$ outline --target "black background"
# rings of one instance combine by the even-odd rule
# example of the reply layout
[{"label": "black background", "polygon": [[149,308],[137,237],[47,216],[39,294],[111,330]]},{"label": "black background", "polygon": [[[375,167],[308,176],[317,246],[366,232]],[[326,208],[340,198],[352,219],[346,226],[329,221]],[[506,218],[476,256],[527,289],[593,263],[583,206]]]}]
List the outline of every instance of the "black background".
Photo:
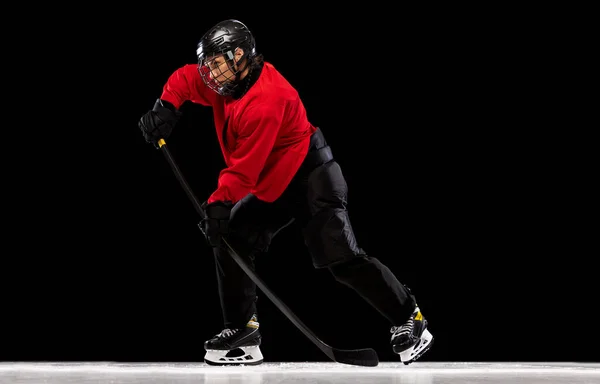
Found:
[{"label": "black background", "polygon": [[[169,74],[183,64],[195,62],[195,45],[205,30],[224,18],[240,18],[254,32],[259,50],[295,85],[304,101],[311,121],[322,128],[349,182],[349,211],[360,246],[391,268],[415,293],[436,340],[423,361],[598,361],[595,264],[597,249],[592,244],[593,227],[586,221],[585,185],[594,178],[575,176],[580,155],[562,130],[558,132],[538,112],[534,68],[526,64],[531,51],[523,34],[515,34],[520,21],[502,22],[489,9],[467,15],[456,9],[404,10],[395,15],[368,14],[363,8],[347,9],[348,16],[326,15],[316,9],[298,9],[296,21],[279,9],[260,15],[254,6],[232,12],[216,11],[210,6],[189,10],[165,6],[137,14],[115,9],[81,9],[54,19],[30,20],[32,41],[15,43],[16,51],[7,62],[17,67],[6,75],[5,147],[5,221],[2,273],[2,360],[203,361],[202,342],[222,329],[212,255],[196,225],[199,219],[160,151],[145,143],[137,125],[138,118],[151,108]],[[322,340],[338,348],[376,347],[381,360],[397,361],[389,346],[389,323],[324,270],[315,270],[295,227],[278,236],[269,255],[258,261],[258,275]],[[185,103],[182,120],[167,144],[199,199],[205,199],[216,186],[216,176],[223,165],[209,109]],[[268,361],[317,361],[326,359],[262,293],[259,302],[264,355]]]}]

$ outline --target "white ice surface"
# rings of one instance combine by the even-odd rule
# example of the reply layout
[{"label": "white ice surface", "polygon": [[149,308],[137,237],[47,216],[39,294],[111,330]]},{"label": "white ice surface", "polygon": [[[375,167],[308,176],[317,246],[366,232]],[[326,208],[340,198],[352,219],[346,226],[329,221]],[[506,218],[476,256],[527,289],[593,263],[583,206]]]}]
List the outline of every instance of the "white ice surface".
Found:
[{"label": "white ice surface", "polygon": [[179,384],[186,383],[203,384],[207,383],[230,384],[352,384],[356,383],[375,384],[456,384],[475,383],[498,384],[502,383],[545,384],[600,384],[600,364],[580,363],[518,363],[416,362],[408,366],[394,362],[382,362],[376,367],[362,367],[333,363],[264,363],[258,366],[219,367],[209,366],[203,363],[118,363],[108,362],[52,363],[0,362],[0,383],[30,384],[34,383],[57,384],[85,384],[100,383],[123,384]]}]

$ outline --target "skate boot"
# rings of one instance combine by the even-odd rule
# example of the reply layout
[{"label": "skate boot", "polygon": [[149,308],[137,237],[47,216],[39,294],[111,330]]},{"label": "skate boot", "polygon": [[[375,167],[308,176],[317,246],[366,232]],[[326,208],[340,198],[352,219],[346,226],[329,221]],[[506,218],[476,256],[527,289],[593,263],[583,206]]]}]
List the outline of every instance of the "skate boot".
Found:
[{"label": "skate boot", "polygon": [[393,326],[390,332],[392,333],[391,342],[394,353],[399,354],[401,360],[406,366],[416,360],[431,347],[433,340],[433,336],[427,329],[428,322],[423,316],[418,307],[416,307],[414,312],[406,323],[400,326]]},{"label": "skate boot", "polygon": [[263,356],[260,350],[261,336],[259,330],[259,324],[255,314],[244,328],[230,329],[225,329],[203,344],[206,351],[204,361],[210,365],[257,365],[263,363]]}]

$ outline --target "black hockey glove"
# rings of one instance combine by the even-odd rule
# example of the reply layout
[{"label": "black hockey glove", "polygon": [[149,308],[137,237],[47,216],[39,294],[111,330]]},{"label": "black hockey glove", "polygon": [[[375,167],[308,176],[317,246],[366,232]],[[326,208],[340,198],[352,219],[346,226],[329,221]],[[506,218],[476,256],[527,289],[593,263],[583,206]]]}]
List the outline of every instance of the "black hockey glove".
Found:
[{"label": "black hockey glove", "polygon": [[209,244],[213,247],[220,247],[222,236],[229,234],[229,223],[230,213],[233,205],[230,201],[224,202],[218,201],[208,204],[205,202],[203,206],[207,217],[200,222],[199,226]]},{"label": "black hockey glove", "polygon": [[165,100],[157,99],[152,110],[149,111],[140,118],[138,125],[142,132],[146,141],[147,142],[154,145],[158,150],[159,146],[157,141],[162,138],[165,139],[169,137],[174,127],[181,116],[181,112],[177,111],[173,105]]}]

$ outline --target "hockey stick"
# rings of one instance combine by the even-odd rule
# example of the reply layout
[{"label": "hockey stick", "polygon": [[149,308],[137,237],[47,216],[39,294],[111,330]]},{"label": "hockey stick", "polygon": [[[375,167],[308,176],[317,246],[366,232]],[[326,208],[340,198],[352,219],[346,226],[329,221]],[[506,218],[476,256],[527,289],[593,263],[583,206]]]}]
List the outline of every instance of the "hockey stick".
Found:
[{"label": "hockey stick", "polygon": [[[337,349],[330,346],[319,339],[264,283],[239,255],[227,241],[224,237],[222,240],[229,250],[229,253],[234,260],[250,278],[288,319],[310,340],[323,352],[332,360],[335,362],[353,365],[374,367],[378,365],[379,359],[375,350],[370,348],[347,350]],[[198,200],[195,196],[172,156],[168,148],[164,139],[160,139],[158,142],[160,148],[171,167],[176,177],[194,206],[198,214],[204,219],[206,214]]]}]

